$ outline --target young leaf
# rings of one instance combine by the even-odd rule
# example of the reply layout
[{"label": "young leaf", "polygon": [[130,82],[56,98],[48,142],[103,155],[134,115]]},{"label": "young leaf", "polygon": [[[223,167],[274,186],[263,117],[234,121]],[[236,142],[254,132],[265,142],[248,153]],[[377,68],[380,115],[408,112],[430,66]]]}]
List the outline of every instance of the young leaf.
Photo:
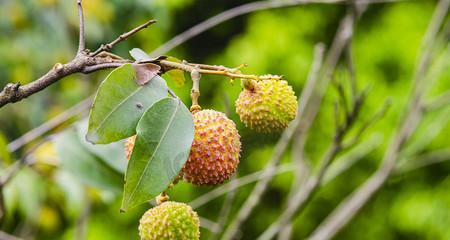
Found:
[{"label": "young leaf", "polygon": [[128,165],[125,180],[124,195],[122,205],[122,211],[129,209],[147,201],[156,196],[166,189],[173,181],[177,176],[188,158],[190,149],[194,136],[194,127],[191,113],[179,99],[171,98],[165,98],[155,103],[152,107],[148,109],[139,122],[137,126],[137,136],[131,158]]},{"label": "young leaf", "polygon": [[130,55],[138,62],[147,61],[151,61],[152,59],[146,52],[139,48],[133,48],[133,49],[129,51]]},{"label": "young leaf", "polygon": [[[176,69],[172,69],[168,71],[167,70],[167,75],[173,80],[176,86],[176,87],[180,87],[184,86],[185,82],[185,78],[184,73],[182,70]],[[154,59],[149,56],[146,52],[141,49],[137,48],[132,48],[134,49],[130,50],[130,55],[137,61],[150,61],[158,59],[158,58]],[[174,57],[170,56],[166,58],[166,60],[174,62],[181,63],[182,61]]]},{"label": "young leaf", "polygon": [[101,160],[84,148],[79,139],[75,130],[74,129],[70,129],[58,135],[54,140],[57,153],[61,161],[61,169],[70,173],[82,182],[88,185],[104,189],[114,190],[118,191],[122,182],[122,175],[106,164]]},{"label": "young leaf", "polygon": [[[92,143],[110,143],[134,135],[136,125],[140,118],[147,108],[160,99],[167,96],[168,89],[164,79],[149,72],[148,75],[140,73],[141,76],[153,76],[152,80],[144,79],[138,79],[136,71],[132,64],[126,64],[114,70],[113,70],[101,84],[97,93],[90,115],[88,132],[85,138]],[[139,72],[146,71],[141,65],[138,69]],[[145,84],[138,84],[139,83],[149,82]]]},{"label": "young leaf", "polygon": [[[176,86],[177,87],[181,87],[185,84],[185,80],[184,71],[177,69],[172,69],[171,71],[170,69],[167,73],[174,82]],[[169,56],[167,59],[169,61],[181,63],[181,60],[178,59],[174,57]]]}]

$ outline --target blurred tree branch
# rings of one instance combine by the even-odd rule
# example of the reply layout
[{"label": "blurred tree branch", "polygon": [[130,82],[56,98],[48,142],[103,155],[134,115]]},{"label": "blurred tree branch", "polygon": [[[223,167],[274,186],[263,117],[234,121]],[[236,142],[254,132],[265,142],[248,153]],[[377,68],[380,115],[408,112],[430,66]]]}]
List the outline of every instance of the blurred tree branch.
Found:
[{"label": "blurred tree branch", "polygon": [[[289,128],[293,127],[294,131],[301,131],[301,134],[306,134],[316,116],[326,89],[334,72],[334,70],[344,50],[348,45],[352,35],[354,20],[351,14],[347,14],[341,21],[335,37],[319,74],[319,80],[315,88],[312,88],[312,93],[308,94],[311,99],[304,99],[305,103],[304,109],[299,109],[297,121],[298,126],[293,123],[291,125],[283,134],[280,141],[282,141],[287,132],[289,134]],[[250,195],[249,199],[245,202],[238,215],[225,232],[224,239],[233,239],[237,232],[240,225],[246,220],[257,203],[254,199],[259,199],[267,187],[270,179],[264,181],[260,181]],[[340,148],[340,146],[335,145],[326,156],[329,156],[323,161],[330,162]],[[290,133],[289,137],[284,144],[279,158],[272,159],[268,164],[278,164],[276,160],[280,158],[287,146],[292,136]],[[356,113],[360,110],[358,105],[357,109]],[[302,96],[307,93],[302,92]],[[278,148],[276,148],[275,153],[277,153]],[[337,134],[335,138],[339,138]],[[329,166],[326,162],[325,166]]]},{"label": "blurred tree branch", "polygon": [[446,107],[450,105],[450,91],[446,91],[448,92],[443,93],[424,105],[424,110],[427,111],[431,111],[439,109],[443,107]]},{"label": "blurred tree branch", "polygon": [[399,175],[425,167],[435,164],[450,160],[450,149],[438,149],[440,150],[435,150],[418,156],[403,164],[397,164],[396,168],[395,169],[395,174]]},{"label": "blurred tree branch", "polygon": [[[267,0],[265,1],[261,1],[253,2],[241,5],[225,11],[218,14],[190,28],[174,37],[156,49],[151,54],[151,56],[156,57],[166,53],[190,39],[205,31],[233,18],[253,12],[271,9],[291,7],[294,6],[310,4],[351,4],[353,0]],[[398,1],[399,0],[358,0],[358,3],[378,3]]]},{"label": "blurred tree branch", "polygon": [[70,108],[66,110],[50,120],[35,128],[29,131],[13,141],[8,144],[8,150],[13,153],[23,146],[33,141],[42,136],[49,131],[59,126],[63,123],[71,119],[76,115],[80,114],[86,110],[87,110],[90,105],[93,99],[90,97]]},{"label": "blurred tree branch", "polygon": [[[319,169],[317,173],[311,176],[302,184],[292,189],[288,201],[287,206],[280,216],[258,239],[272,239],[276,234],[281,232],[281,230],[284,226],[288,225],[292,218],[297,215],[302,211],[312,198],[317,189],[320,185],[329,167],[338,154],[347,148],[343,143],[345,135],[350,131],[358,116],[364,100],[366,96],[365,91],[359,93],[356,88],[355,73],[351,56],[348,56],[351,52],[347,51],[347,62],[349,72],[349,76],[352,98],[349,106],[345,94],[344,89],[340,83],[336,83],[339,97],[343,106],[344,118],[344,122],[340,125],[338,115],[338,109],[336,104],[335,110],[337,115],[335,118],[337,125],[332,144],[328,149],[320,161]],[[359,5],[349,11],[346,17],[342,20],[342,24],[338,34],[345,28],[349,29],[350,34],[345,47],[351,49],[351,37],[353,34],[354,25],[358,17],[362,14],[366,7],[365,5]],[[374,122],[379,119],[379,114],[375,114],[375,116],[369,120],[363,126],[351,142],[356,143],[363,131]],[[383,114],[386,111],[382,110]],[[353,144],[348,147],[355,145]]]},{"label": "blurred tree branch", "polygon": [[0,239],[3,240],[22,240],[22,239],[15,236],[14,236],[2,231],[0,231]]},{"label": "blurred tree branch", "polygon": [[[275,147],[272,157],[267,164],[263,173],[265,175],[273,175],[274,167],[276,167],[287,149],[288,146],[295,133],[301,129],[308,127],[311,121],[310,117],[315,113],[311,114],[311,109],[316,109],[320,104],[321,97],[317,102],[312,100],[315,96],[314,92],[318,89],[315,87],[310,87],[308,88],[304,88],[301,95],[297,112],[297,117],[282,134]],[[225,231],[222,239],[234,239],[239,232],[239,228],[242,224],[250,215],[260,200],[260,199],[266,190],[272,177],[261,179],[254,188],[236,216],[231,222]],[[316,59],[312,60],[315,62],[322,60],[323,47],[321,43],[316,46]],[[315,77],[310,77],[307,81],[316,81]],[[310,74],[315,74],[315,69],[313,68]],[[316,66],[320,63],[313,63],[312,66]],[[306,83],[306,85],[311,85],[313,84]]]},{"label": "blurred tree branch", "polygon": [[427,88],[425,78],[427,72],[431,61],[433,46],[441,26],[447,14],[450,3],[450,0],[440,0],[437,5],[431,21],[429,25],[421,46],[421,56],[418,62],[414,76],[412,94],[402,122],[388,147],[380,167],[361,187],[357,189],[340,204],[315,230],[312,234],[309,239],[314,240],[325,240],[333,238],[343,227],[347,225],[350,221],[371,198],[385,183],[395,168],[398,156],[404,145],[416,128],[422,117],[422,107],[423,96]]}]

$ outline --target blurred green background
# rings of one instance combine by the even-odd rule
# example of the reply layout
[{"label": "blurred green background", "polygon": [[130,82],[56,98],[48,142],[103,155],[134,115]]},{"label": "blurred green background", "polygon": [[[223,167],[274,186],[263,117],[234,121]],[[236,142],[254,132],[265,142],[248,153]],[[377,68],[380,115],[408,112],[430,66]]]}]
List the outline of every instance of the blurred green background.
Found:
[{"label": "blurred green background", "polygon": [[[401,1],[370,6],[357,25],[353,43],[353,50],[358,88],[370,90],[357,125],[370,118],[390,98],[391,106],[385,117],[369,129],[355,148],[340,155],[334,166],[350,161],[356,161],[349,170],[332,179],[322,187],[304,213],[295,218],[292,239],[299,239],[308,235],[346,195],[361,184],[376,169],[402,114],[407,101],[419,47],[436,3],[435,1]],[[83,124],[80,117],[60,126],[50,133],[60,132],[75,123],[76,128],[70,127],[72,139],[62,143],[78,153],[70,160],[92,159],[109,163],[108,174],[86,179],[70,170],[58,167],[61,160],[53,142],[42,145],[33,156],[37,163],[32,167],[25,167],[4,189],[7,216],[1,222],[1,230],[26,239],[130,239],[138,239],[138,220],[149,206],[142,206],[125,213],[119,213],[122,186],[120,181],[125,161],[120,144],[111,146],[115,151],[89,151],[89,146],[83,143]],[[340,20],[347,10],[345,5],[312,5],[258,12],[232,19],[192,39],[167,54],[190,61],[234,67],[244,63],[250,65],[242,71],[251,74],[276,74],[285,76],[299,97],[312,62],[314,44],[321,42],[330,45]],[[445,153],[443,160],[449,160],[450,110],[449,106],[427,114],[401,156],[407,167],[395,174],[387,184],[335,239],[450,239],[450,162],[445,161],[418,169],[410,169],[425,159],[415,156],[437,151]],[[78,22],[75,1],[41,0],[0,0],[0,87],[12,82],[28,83],[39,77],[56,63],[69,61],[77,50]],[[175,35],[204,20],[225,10],[252,1],[222,0],[207,1],[203,0],[85,0],[86,31],[87,47],[93,49],[144,22],[149,19],[157,19],[158,23],[116,46],[112,52],[129,59],[128,51],[135,46],[150,52]],[[18,103],[8,105],[0,109],[0,168],[4,169],[13,161],[20,159],[33,143],[9,156],[4,150],[5,142],[11,141],[93,94],[109,71],[105,70],[91,75],[73,75]],[[241,161],[236,177],[241,177],[263,169],[280,134],[264,135],[245,128],[234,111],[234,102],[241,90],[239,82],[232,84],[225,78],[216,76],[202,76],[200,101],[203,107],[226,112],[238,125],[243,145]],[[242,239],[255,239],[274,221],[283,209],[295,175],[290,171],[276,176],[254,213],[241,227]],[[323,104],[309,134],[307,145],[307,156],[313,166],[331,142],[334,130],[333,103],[337,97],[336,89],[331,86],[327,90]],[[181,182],[168,193],[174,201],[189,202],[210,191],[214,187],[195,187]],[[224,195],[196,209],[201,217],[216,222],[226,196]],[[427,100],[450,89],[450,68],[448,64],[427,96]],[[249,184],[238,189],[231,210],[231,218],[237,213],[255,184]],[[190,83],[179,89],[168,77],[169,86],[189,105]],[[344,66],[339,65],[334,78],[345,81],[348,76]],[[438,49],[434,62],[450,60]],[[209,239],[211,232],[202,227],[202,239]],[[282,163],[292,162],[291,154],[288,150]],[[80,141],[72,141],[78,136]]]}]

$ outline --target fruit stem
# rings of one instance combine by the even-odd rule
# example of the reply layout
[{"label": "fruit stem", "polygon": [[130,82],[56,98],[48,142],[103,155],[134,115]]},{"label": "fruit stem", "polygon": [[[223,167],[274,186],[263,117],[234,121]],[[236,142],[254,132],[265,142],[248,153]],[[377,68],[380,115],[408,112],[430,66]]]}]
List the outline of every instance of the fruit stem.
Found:
[{"label": "fruit stem", "polygon": [[172,69],[178,69],[183,71],[192,73],[195,69],[201,74],[216,75],[220,75],[228,77],[232,79],[240,78],[240,79],[263,80],[280,80],[282,76],[268,75],[254,75],[242,74],[239,69],[246,66],[245,64],[241,64],[241,65],[235,68],[229,68],[222,66],[189,63],[185,61],[181,62],[182,63],[165,60],[160,60],[157,62],[165,71],[169,71]]},{"label": "fruit stem", "polygon": [[197,68],[194,68],[191,72],[191,78],[193,82],[193,83],[190,96],[191,96],[192,102],[192,107],[197,106],[199,106],[198,99],[200,95],[200,87],[199,87],[201,76]]},{"label": "fruit stem", "polygon": [[253,91],[255,87],[255,85],[254,80],[247,79],[243,79],[242,78],[241,83],[242,88],[244,88],[250,91]]},{"label": "fruit stem", "polygon": [[156,199],[156,203],[158,206],[165,202],[169,200],[169,197],[166,192],[163,192],[157,196]]}]

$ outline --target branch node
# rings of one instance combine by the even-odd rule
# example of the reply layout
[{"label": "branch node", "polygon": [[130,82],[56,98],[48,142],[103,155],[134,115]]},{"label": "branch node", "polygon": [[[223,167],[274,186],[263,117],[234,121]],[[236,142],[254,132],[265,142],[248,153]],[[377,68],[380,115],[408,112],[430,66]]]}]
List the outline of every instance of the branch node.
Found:
[{"label": "branch node", "polygon": [[19,87],[22,85],[19,83],[8,83],[4,88],[4,92],[5,96],[10,99],[11,102],[15,102],[19,100],[20,99],[19,94]]},{"label": "branch node", "polygon": [[63,64],[59,63],[56,63],[53,68],[56,72],[61,73],[64,69],[64,68]]}]

